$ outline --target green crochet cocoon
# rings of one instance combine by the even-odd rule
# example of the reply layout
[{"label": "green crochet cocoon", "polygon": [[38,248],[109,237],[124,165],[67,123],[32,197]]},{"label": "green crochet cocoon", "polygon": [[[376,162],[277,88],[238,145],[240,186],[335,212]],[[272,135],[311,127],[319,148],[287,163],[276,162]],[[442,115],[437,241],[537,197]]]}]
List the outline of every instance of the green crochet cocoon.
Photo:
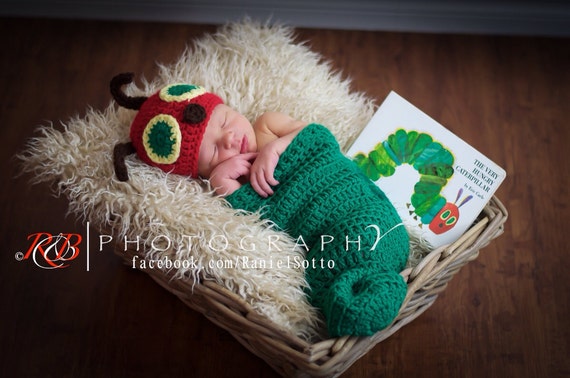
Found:
[{"label": "green crochet cocoon", "polygon": [[304,271],[310,288],[308,293],[311,303],[322,311],[325,318],[329,335],[335,337],[346,335],[369,336],[391,324],[398,313],[407,291],[407,285],[399,274],[405,266],[409,250],[409,237],[394,207],[379,188],[365,176],[354,162],[343,155],[335,138],[325,126],[311,123],[300,132],[280,157],[274,176],[281,183],[274,188],[274,194],[266,198],[259,196],[248,183],[225,198],[233,207],[252,212],[260,211],[262,217],[269,219],[307,249],[306,261],[309,267]]}]

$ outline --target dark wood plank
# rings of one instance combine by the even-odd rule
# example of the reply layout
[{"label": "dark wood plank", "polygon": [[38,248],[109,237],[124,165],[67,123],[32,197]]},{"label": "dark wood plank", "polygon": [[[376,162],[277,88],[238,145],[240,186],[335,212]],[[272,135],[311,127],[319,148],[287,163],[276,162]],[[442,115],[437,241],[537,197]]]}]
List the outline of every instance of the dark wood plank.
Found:
[{"label": "dark wood plank", "polygon": [[[497,194],[511,212],[504,235],[482,250],[481,255],[452,280],[447,290],[425,314],[368,353],[347,371],[345,377],[384,376],[399,377],[560,376],[569,375],[569,294],[564,226],[568,223],[568,171],[564,157],[569,137],[566,112],[570,99],[570,40],[559,38],[473,36],[301,29],[298,37],[331,61],[334,67],[353,79],[353,89],[366,92],[381,101],[392,88],[452,130],[508,170],[508,177]],[[18,19],[0,19],[0,41],[4,49],[0,72],[0,139],[5,144],[0,153],[7,169],[2,171],[1,211],[2,261],[0,265],[1,319],[0,376],[273,376],[272,370],[226,333],[193,312],[143,274],[123,267],[108,247],[92,256],[90,273],[80,263],[62,271],[45,271],[17,262],[13,255],[27,246],[26,236],[37,231],[86,233],[82,222],[66,215],[66,200],[53,198],[44,187],[28,186],[28,177],[16,177],[18,168],[10,159],[34,133],[36,125],[84,114],[86,106],[101,108],[109,103],[108,79],[118,72],[130,69],[151,79],[156,72],[155,62],[173,62],[192,38],[216,29],[212,26],[172,24]]]}]

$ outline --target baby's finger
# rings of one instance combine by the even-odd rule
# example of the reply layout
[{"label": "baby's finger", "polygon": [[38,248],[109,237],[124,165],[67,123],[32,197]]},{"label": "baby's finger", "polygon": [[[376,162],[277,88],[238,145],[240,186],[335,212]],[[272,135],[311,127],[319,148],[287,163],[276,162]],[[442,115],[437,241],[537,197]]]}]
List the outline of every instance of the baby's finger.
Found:
[{"label": "baby's finger", "polygon": [[265,197],[274,193],[272,191],[268,184],[264,182],[263,177],[263,176],[258,173],[252,173],[250,178],[250,182],[255,191],[261,196],[265,198]]},{"label": "baby's finger", "polygon": [[265,182],[267,182],[269,185],[274,186],[278,185],[279,183],[269,171],[267,171],[264,176]]},{"label": "baby's finger", "polygon": [[267,195],[260,187],[257,183],[256,179],[252,176],[250,179],[250,183],[255,192],[262,197],[266,199]]},{"label": "baby's finger", "polygon": [[247,153],[236,155],[241,159],[246,160],[251,162],[252,161],[257,157],[258,153],[256,152],[249,152],[251,153]]},{"label": "baby's finger", "polygon": [[271,185],[275,185],[276,180],[272,177],[273,176],[264,170],[262,170],[259,173],[258,183],[264,191],[266,193],[269,195],[273,195],[273,190],[271,186]]},{"label": "baby's finger", "polygon": [[251,166],[251,163],[248,161],[242,161],[241,164],[238,165],[237,168],[238,177],[249,175]]}]

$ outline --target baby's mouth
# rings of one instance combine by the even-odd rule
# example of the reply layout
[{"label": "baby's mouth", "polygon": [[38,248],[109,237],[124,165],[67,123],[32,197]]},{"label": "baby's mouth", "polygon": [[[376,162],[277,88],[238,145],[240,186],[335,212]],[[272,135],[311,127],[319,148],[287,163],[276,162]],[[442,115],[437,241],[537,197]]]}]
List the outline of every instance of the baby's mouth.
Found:
[{"label": "baby's mouth", "polygon": [[243,154],[247,152],[248,150],[248,141],[246,136],[245,135],[242,139],[241,145],[240,148],[240,154]]}]

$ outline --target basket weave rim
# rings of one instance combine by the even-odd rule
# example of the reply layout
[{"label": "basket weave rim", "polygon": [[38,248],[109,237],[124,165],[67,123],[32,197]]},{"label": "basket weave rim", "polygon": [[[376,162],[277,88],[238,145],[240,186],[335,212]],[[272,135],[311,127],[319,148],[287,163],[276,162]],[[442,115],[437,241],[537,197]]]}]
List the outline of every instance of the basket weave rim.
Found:
[{"label": "basket weave rim", "polygon": [[[212,322],[231,333],[242,345],[263,359],[279,373],[286,376],[299,374],[315,376],[338,376],[359,358],[376,345],[419,316],[433,304],[439,293],[445,289],[449,280],[467,263],[477,258],[480,249],[502,234],[508,215],[506,208],[495,195],[486,206],[474,225],[453,243],[439,247],[430,252],[414,267],[406,269],[400,273],[408,284],[407,294],[397,317],[390,326],[369,337],[347,336],[311,341],[305,340],[276,325],[258,313],[242,297],[204,276],[197,283],[190,279],[174,279],[174,273],[158,270],[145,270],[153,279],[167,290],[176,295],[187,305],[203,314]],[[124,250],[117,245],[115,251],[128,265],[134,255],[144,258],[144,251]]]}]

